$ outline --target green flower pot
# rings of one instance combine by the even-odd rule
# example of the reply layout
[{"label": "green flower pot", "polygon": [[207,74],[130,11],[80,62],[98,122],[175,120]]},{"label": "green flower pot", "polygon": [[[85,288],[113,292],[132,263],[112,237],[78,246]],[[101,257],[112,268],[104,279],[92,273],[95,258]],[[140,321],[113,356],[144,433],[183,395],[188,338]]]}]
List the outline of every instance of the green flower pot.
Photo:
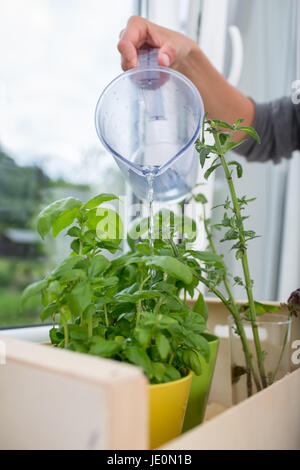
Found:
[{"label": "green flower pot", "polygon": [[210,347],[210,358],[208,364],[202,356],[200,356],[202,368],[202,372],[200,376],[193,375],[189,398],[182,432],[185,432],[202,423],[204,417],[209,394],[213,375],[215,366],[219,343],[219,339],[215,336],[211,334],[204,334],[209,343]]}]

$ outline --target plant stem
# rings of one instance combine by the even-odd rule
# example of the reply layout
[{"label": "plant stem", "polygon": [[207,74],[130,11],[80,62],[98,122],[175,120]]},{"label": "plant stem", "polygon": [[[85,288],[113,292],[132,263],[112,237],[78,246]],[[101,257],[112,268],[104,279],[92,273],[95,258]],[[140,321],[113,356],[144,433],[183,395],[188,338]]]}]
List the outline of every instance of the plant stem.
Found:
[{"label": "plant stem", "polygon": [[[142,310],[142,302],[140,298],[137,303],[137,312],[136,327],[139,323]],[[152,273],[150,273],[145,279],[141,281],[139,288],[139,292],[141,292],[143,289],[143,287],[148,280],[152,277]]]},{"label": "plant stem", "polygon": [[88,319],[88,337],[91,338],[92,336],[93,330],[92,319],[90,316]]},{"label": "plant stem", "polygon": [[106,327],[109,327],[109,323],[107,313],[107,306],[108,305],[104,304],[104,311],[105,319]]},{"label": "plant stem", "polygon": [[215,132],[214,137],[219,156],[227,181],[233,205],[233,208],[236,218],[240,222],[239,237],[240,241],[243,247],[242,265],[244,276],[250,311],[251,324],[253,335],[257,359],[258,367],[263,388],[267,388],[267,381],[263,363],[264,357],[260,342],[256,320],[256,312],[252,290],[252,284],[250,276],[247,253],[247,249],[245,245],[245,239],[243,233],[244,229],[238,200],[233,183],[231,174],[222,150],[222,148],[218,134]]},{"label": "plant stem", "polygon": [[[289,334],[290,326],[290,322],[287,327],[287,329],[284,340],[281,352],[277,365],[270,381],[270,385],[274,382],[278,372],[284,353],[286,347]],[[290,319],[290,315],[288,318]]]},{"label": "plant stem", "polygon": [[157,315],[159,312],[160,306],[161,308],[162,300],[164,300],[160,297],[157,302],[155,306],[154,311],[153,310],[154,315]]},{"label": "plant stem", "polygon": [[[239,312],[238,307],[235,301],[230,285],[226,272],[225,272],[223,276],[223,280],[232,308],[231,312],[235,322],[239,336],[240,336],[245,357],[246,364],[247,370],[247,375],[252,372],[253,378],[258,392],[262,389],[254,367],[252,359],[251,351],[250,351],[244,328]],[[214,254],[218,255],[218,253],[212,237],[212,233],[210,231],[208,227],[208,223],[206,217],[205,207],[203,204],[203,218],[205,231],[208,239],[209,244],[211,249]],[[247,382],[247,390],[248,396],[252,396],[252,388],[251,377]]]},{"label": "plant stem", "polygon": [[69,341],[69,331],[67,322],[65,316],[65,312],[63,308],[61,308],[60,312],[61,316],[62,324],[63,322],[64,332],[64,342],[65,348],[68,345]]}]

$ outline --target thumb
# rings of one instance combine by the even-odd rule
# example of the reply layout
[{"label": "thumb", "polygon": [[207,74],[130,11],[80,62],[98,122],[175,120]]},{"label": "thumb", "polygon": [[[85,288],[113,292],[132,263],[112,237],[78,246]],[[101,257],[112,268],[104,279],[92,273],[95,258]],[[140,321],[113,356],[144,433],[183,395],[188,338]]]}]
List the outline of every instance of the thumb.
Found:
[{"label": "thumb", "polygon": [[171,66],[174,61],[175,61],[177,56],[177,51],[175,45],[171,43],[166,42],[161,48],[158,55],[158,59],[159,65],[165,66],[167,67]]}]

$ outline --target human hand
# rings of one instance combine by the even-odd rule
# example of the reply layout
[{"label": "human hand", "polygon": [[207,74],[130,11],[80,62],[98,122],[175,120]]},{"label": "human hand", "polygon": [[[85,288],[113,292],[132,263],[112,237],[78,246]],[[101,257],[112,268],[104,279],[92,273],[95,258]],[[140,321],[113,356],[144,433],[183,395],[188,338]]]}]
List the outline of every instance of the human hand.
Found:
[{"label": "human hand", "polygon": [[195,44],[192,40],[182,34],[162,27],[152,23],[142,17],[136,16],[132,16],[128,21],[126,29],[121,32],[118,45],[118,49],[122,57],[122,67],[124,71],[128,70],[137,66],[138,64],[137,50],[144,45],[159,48],[158,61],[159,65],[170,67],[177,69],[180,65],[180,62],[188,56]]}]

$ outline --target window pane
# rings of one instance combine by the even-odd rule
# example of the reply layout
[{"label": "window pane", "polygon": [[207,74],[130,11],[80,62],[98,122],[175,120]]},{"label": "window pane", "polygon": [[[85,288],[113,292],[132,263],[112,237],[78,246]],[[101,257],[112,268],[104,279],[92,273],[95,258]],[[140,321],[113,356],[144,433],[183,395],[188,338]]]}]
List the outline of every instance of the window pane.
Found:
[{"label": "window pane", "polygon": [[115,0],[111,3],[97,0],[74,0],[70,2],[58,0],[5,0],[0,3],[0,54],[1,58],[0,79],[0,289],[0,327],[39,322],[39,299],[33,299],[24,312],[20,312],[19,300],[22,289],[30,282],[41,277],[60,259],[68,254],[66,240],[41,242],[35,231],[35,218],[41,207],[54,200],[71,195],[85,200],[95,194],[107,191],[122,194],[124,190],[122,177],[111,156],[104,150],[97,137],[94,126],[94,112],[97,100],[104,87],[121,72],[119,55],[116,46],[120,30],[124,27],[129,16],[135,13],[133,0]]}]

